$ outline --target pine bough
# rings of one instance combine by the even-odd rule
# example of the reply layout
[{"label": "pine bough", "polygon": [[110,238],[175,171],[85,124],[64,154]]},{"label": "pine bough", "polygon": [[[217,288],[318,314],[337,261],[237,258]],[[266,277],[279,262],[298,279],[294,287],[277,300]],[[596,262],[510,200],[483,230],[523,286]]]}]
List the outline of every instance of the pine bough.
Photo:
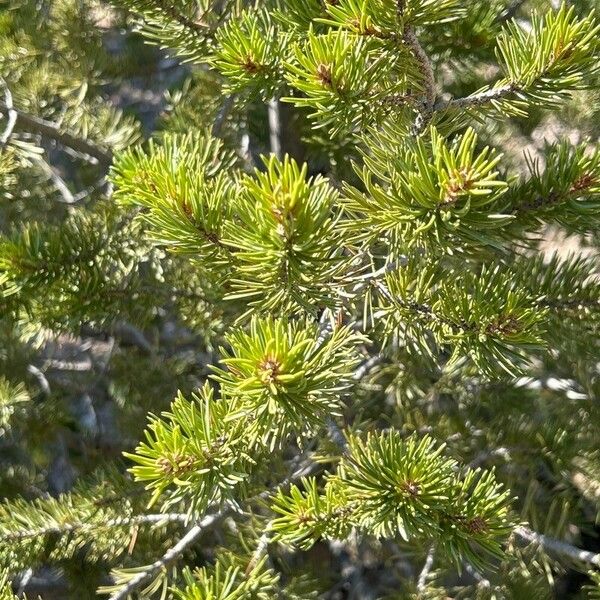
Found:
[{"label": "pine bough", "polygon": [[[293,0],[256,3],[123,0],[147,39],[219,75],[226,97],[217,127],[186,133],[170,133],[115,155],[111,177],[120,211],[136,215],[134,234],[188,262],[202,278],[211,303],[225,308],[227,331],[209,381],[190,399],[180,394],[165,413],[151,417],[144,440],[129,456],[132,476],[150,491],[149,503],[164,513],[164,522],[189,523],[189,531],[153,565],[114,572],[115,585],[104,590],[115,600],[158,590],[196,539],[227,521],[240,528],[247,552],[219,548],[213,566],[184,571],[171,593],[181,600],[314,597],[270,557],[310,550],[317,544],[342,542],[358,564],[365,539],[405,556],[408,548],[427,562],[405,587],[407,594],[443,594],[433,566],[473,574],[476,589],[485,589],[495,568],[503,575],[496,592],[506,594],[523,541],[587,569],[598,565],[598,557],[526,528],[517,510],[527,516],[527,469],[515,463],[513,475],[479,466],[513,451],[487,446],[472,465],[464,463],[456,441],[477,447],[472,427],[438,411],[439,424],[425,421],[422,413],[390,415],[379,403],[395,403],[394,392],[411,399],[433,373],[439,382],[434,395],[421,395],[422,402],[439,402],[446,389],[472,412],[475,402],[493,415],[492,404],[504,402],[497,383],[514,390],[519,376],[534,373],[548,357],[575,350],[583,361],[598,332],[600,300],[596,258],[545,256],[539,250],[537,234],[548,223],[580,236],[596,235],[600,221],[600,151],[592,144],[551,143],[519,176],[512,176],[487,127],[541,109],[552,109],[598,83],[600,26],[593,14],[579,16],[567,6],[532,17],[527,25],[501,17],[516,10],[501,2],[488,2],[499,10],[481,18],[496,39],[495,79],[463,97],[452,97],[439,86],[442,54],[434,33],[473,19],[457,0]],[[120,237],[119,231],[94,231],[86,221],[73,221],[69,233],[29,227],[0,242],[0,284],[7,310],[36,312],[39,285],[55,290],[64,313],[76,279],[93,264],[90,286],[107,286],[102,273],[119,269],[121,281],[132,272],[127,259],[113,256],[105,244]],[[229,134],[219,138],[233,112],[264,103],[290,106],[308,119],[307,132],[354,146],[353,171],[341,181],[315,174],[291,156],[264,156],[254,169]],[[158,522],[159,516],[131,514],[118,521],[109,512],[94,515],[100,525],[116,529]],[[58,522],[40,533],[84,535],[85,503],[69,516],[73,525]],[[507,409],[487,426],[515,430],[512,442],[518,446],[520,411]],[[80,240],[90,254],[79,266],[60,253],[66,239]],[[593,460],[593,436],[578,435],[580,459]],[[28,530],[40,527],[39,516],[60,510],[51,504],[34,508]],[[295,467],[278,481],[269,476],[283,460]],[[12,526],[2,533],[22,542],[31,535]],[[60,315],[43,313],[47,323],[60,321]],[[523,403],[533,392],[522,390]]]}]

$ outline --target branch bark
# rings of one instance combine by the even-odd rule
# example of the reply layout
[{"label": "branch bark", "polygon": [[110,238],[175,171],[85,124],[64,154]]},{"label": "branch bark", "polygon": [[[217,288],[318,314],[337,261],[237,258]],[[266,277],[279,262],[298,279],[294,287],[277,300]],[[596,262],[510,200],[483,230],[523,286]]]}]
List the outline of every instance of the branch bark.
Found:
[{"label": "branch bark", "polygon": [[42,158],[36,159],[36,160],[36,161],[52,182],[57,192],[60,194],[61,200],[64,204],[75,204],[76,200],[63,178]]},{"label": "branch bark", "polygon": [[[192,545],[204,532],[213,527],[236,511],[237,507],[233,502],[229,502],[220,511],[204,517],[188,530],[186,534],[173,546],[167,550],[164,555],[130,580],[122,587],[111,595],[109,600],[125,600],[135,591],[150,581],[159,573],[178,560],[188,547]],[[297,481],[321,467],[310,461],[302,465],[289,477],[275,487],[279,489],[286,487],[295,481]],[[273,493],[274,489],[267,489],[256,497],[257,500],[267,500]]]},{"label": "branch bark", "polygon": [[498,24],[501,24],[513,18],[521,7],[524,5],[527,0],[514,0],[497,18],[495,22]]},{"label": "branch bark", "polygon": [[110,596],[109,600],[124,600],[130,596],[133,592],[141,587],[146,583],[152,580],[156,574],[165,569],[174,562],[178,560],[188,547],[192,545],[205,531],[226,517],[234,510],[232,506],[219,512],[205,517],[192,527],[188,531],[175,545],[170,548],[158,559],[146,569],[135,576],[126,584],[121,589]]},{"label": "branch bark", "polygon": [[[109,167],[113,159],[112,151],[104,149],[90,141],[76,136],[66,131],[61,131],[59,127],[51,122],[27,113],[13,107],[16,118],[16,124],[29,132],[39,134],[60,144],[68,147],[85,157],[95,159],[90,162],[95,162],[105,167]],[[5,112],[10,109],[5,102],[0,102],[0,111]]]},{"label": "branch bark", "polygon": [[219,136],[226,120],[234,105],[235,99],[234,95],[229,95],[225,100],[219,109],[212,127],[211,134],[215,137]]},{"label": "branch bark", "polygon": [[432,108],[436,112],[451,109],[466,109],[483,105],[495,100],[500,100],[514,93],[519,89],[512,83],[461,98],[454,98],[448,101],[438,103]]},{"label": "branch bark", "polygon": [[187,515],[183,513],[166,513],[162,514],[150,514],[136,515],[129,517],[121,517],[109,520],[103,523],[75,522],[35,529],[17,531],[13,532],[9,531],[2,534],[3,540],[12,540],[16,541],[35,538],[51,534],[55,534],[62,535],[78,531],[92,531],[100,529],[109,529],[128,526],[146,524],[155,524],[173,522],[183,523],[188,519]]},{"label": "branch bark", "polygon": [[411,51],[418,63],[423,79],[425,96],[423,104],[415,121],[413,129],[413,133],[416,135],[420,134],[429,122],[433,114],[433,108],[435,103],[436,93],[435,75],[431,61],[419,41],[413,27],[409,24],[404,24],[404,19],[406,4],[406,0],[397,0],[397,17],[400,24],[404,26],[403,41]]},{"label": "branch bark", "polygon": [[404,33],[404,41],[410,49],[418,64],[423,79],[424,89],[424,102],[415,121],[413,131],[415,135],[420,134],[428,124],[432,117],[436,96],[436,91],[435,76],[432,64],[427,54],[421,45],[412,27],[407,26]]},{"label": "branch bark", "polygon": [[419,575],[417,583],[417,592],[423,593],[426,589],[427,584],[427,580],[433,566],[435,555],[435,545],[432,545],[429,550],[422,570]]},{"label": "branch bark", "polygon": [[10,90],[2,78],[0,78],[0,82],[3,86],[5,90],[5,100],[4,105],[0,104],[0,110],[6,113],[7,119],[7,124],[4,131],[0,137],[0,148],[4,148],[8,142],[13,131],[17,120],[17,111],[14,109],[12,97]]},{"label": "branch bark", "polygon": [[181,26],[199,35],[206,35],[207,25],[202,20],[205,15],[202,15],[198,21],[191,19],[176,9],[172,2],[161,0],[154,0],[153,3],[157,9],[169,17],[169,19]]},{"label": "branch bark", "polygon": [[527,542],[536,544],[543,548],[544,550],[569,559],[573,561],[586,564],[597,568],[600,567],[600,554],[593,553],[576,547],[563,541],[548,537],[525,527],[519,526],[514,531],[515,535]]},{"label": "branch bark", "polygon": [[256,548],[249,562],[245,571],[246,577],[253,571],[263,558],[267,552],[270,539],[270,533],[268,529],[260,537]]},{"label": "branch bark", "polygon": [[282,159],[281,136],[281,122],[279,102],[277,98],[272,98],[268,103],[268,112],[269,134],[271,153],[275,155],[278,159]]}]

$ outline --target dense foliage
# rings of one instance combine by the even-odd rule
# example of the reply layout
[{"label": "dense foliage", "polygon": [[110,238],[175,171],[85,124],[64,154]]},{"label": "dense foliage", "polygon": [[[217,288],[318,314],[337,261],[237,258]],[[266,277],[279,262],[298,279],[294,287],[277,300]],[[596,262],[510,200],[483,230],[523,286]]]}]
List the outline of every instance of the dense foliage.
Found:
[{"label": "dense foliage", "polygon": [[544,0],[124,0],[8,0],[0,17],[0,597],[208,599],[600,598],[600,459],[598,442],[600,386],[600,21],[597,0],[553,2]]}]

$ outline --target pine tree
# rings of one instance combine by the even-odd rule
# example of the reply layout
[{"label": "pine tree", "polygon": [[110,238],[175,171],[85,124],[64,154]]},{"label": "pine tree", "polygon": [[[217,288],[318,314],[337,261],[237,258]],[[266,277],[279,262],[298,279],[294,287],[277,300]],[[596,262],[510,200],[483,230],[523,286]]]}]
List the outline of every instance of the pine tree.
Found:
[{"label": "pine tree", "polygon": [[[600,597],[600,558],[594,537],[599,513],[600,284],[597,252],[600,245],[600,21],[595,0],[568,2],[487,0],[115,0],[113,5],[67,0],[10,2],[0,19],[0,337],[0,441],[2,448],[0,523],[0,596],[52,597],[53,584],[64,597],[216,599]],[[160,115],[147,113],[122,99],[140,78],[162,98]]]}]

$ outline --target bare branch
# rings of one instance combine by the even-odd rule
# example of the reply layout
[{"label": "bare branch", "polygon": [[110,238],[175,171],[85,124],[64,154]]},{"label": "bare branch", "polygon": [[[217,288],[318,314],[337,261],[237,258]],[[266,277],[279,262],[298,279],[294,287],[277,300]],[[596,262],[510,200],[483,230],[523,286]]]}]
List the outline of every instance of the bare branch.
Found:
[{"label": "bare branch", "polygon": [[268,530],[263,533],[259,539],[257,546],[249,562],[245,571],[246,576],[248,576],[260,562],[265,555],[267,551],[270,540],[269,532]]},{"label": "bare branch", "polygon": [[428,552],[427,557],[422,570],[419,575],[417,583],[417,591],[421,593],[425,591],[427,583],[427,579],[432,569],[435,556],[435,545],[432,545]]},{"label": "bare branch", "polygon": [[198,20],[191,19],[176,9],[173,3],[163,0],[152,0],[157,9],[168,16],[173,21],[185,28],[192,31],[196,34],[203,36],[206,35],[207,30],[207,26],[203,19],[204,19],[205,14],[201,15]]},{"label": "bare branch", "polygon": [[576,547],[563,541],[548,537],[546,535],[538,533],[527,528],[520,526],[515,529],[513,533],[526,542],[539,545],[544,550],[574,561],[596,567],[600,567],[600,554],[593,553]]},{"label": "bare branch", "polygon": [[52,182],[55,188],[59,193],[63,203],[68,204],[75,204],[77,201],[65,182],[59,174],[42,158],[38,158],[36,161]]},{"label": "bare branch", "polygon": [[356,381],[360,381],[364,377],[370,372],[372,368],[383,362],[384,358],[381,354],[377,354],[370,357],[357,368],[353,374],[353,379]]},{"label": "bare branch", "polygon": [[467,562],[464,566],[467,573],[468,573],[478,582],[477,587],[481,589],[490,589],[491,585],[490,581],[484,577],[470,564]]},{"label": "bare branch", "polygon": [[170,548],[157,560],[130,580],[119,590],[110,596],[109,600],[124,600],[130,596],[133,592],[151,580],[161,571],[165,569],[179,558],[185,551],[191,545],[208,529],[225,518],[229,513],[233,511],[233,507],[230,507],[211,515],[205,517],[192,527],[188,531],[175,545]]},{"label": "bare branch", "polygon": [[219,109],[212,127],[211,133],[213,137],[218,137],[227,118],[233,107],[234,103],[234,96],[230,95],[225,100]]},{"label": "bare branch", "polygon": [[423,79],[424,89],[424,101],[414,125],[414,134],[419,135],[427,125],[431,118],[436,97],[436,89],[435,76],[432,64],[427,54],[421,45],[412,27],[408,26],[404,32],[404,42],[410,49],[418,64]]},{"label": "bare branch", "polygon": [[155,350],[150,342],[142,331],[130,323],[123,321],[119,321],[112,327],[112,333],[122,344],[134,346],[141,350],[146,354],[152,355]]},{"label": "bare branch", "polygon": [[437,103],[432,109],[436,112],[451,109],[466,109],[484,105],[490,102],[503,99],[515,93],[519,89],[513,83],[497,87],[462,98],[455,98],[450,100]]},{"label": "bare branch", "polygon": [[520,8],[524,5],[527,0],[513,0],[513,2],[499,15],[495,21],[495,23],[500,24],[504,23],[514,17]]},{"label": "bare branch", "polygon": [[50,396],[51,390],[49,383],[45,375],[39,368],[32,364],[27,365],[27,370],[38,382],[44,395]]},{"label": "bare branch", "polygon": [[95,531],[101,529],[110,529],[135,525],[148,524],[166,524],[172,522],[184,523],[189,519],[188,515],[183,513],[166,513],[162,514],[146,514],[114,518],[101,523],[79,522],[66,523],[35,529],[12,531],[5,531],[2,535],[4,540],[15,541],[40,537],[51,534],[55,534],[62,535],[79,531]]},{"label": "bare branch", "polygon": [[[112,162],[113,157],[111,150],[106,150],[88,140],[76,136],[68,132],[61,131],[59,127],[53,123],[22,111],[13,107],[13,109],[16,114],[16,124],[28,131],[39,134],[73,150],[84,156],[95,160],[90,161],[108,167]],[[0,111],[8,111],[8,105],[4,102],[0,102]]]},{"label": "bare branch", "polygon": [[353,289],[354,294],[358,293],[371,285],[375,285],[378,279],[402,267],[406,267],[408,264],[408,259],[405,255],[401,255],[398,260],[387,262],[384,266],[377,270],[361,275],[356,276],[355,279],[359,282]]},{"label": "bare branch", "polygon": [[29,584],[33,576],[33,569],[29,568],[21,576],[18,581],[17,593],[17,597],[22,597],[28,584]]},{"label": "bare branch", "polygon": [[8,142],[13,131],[17,120],[17,113],[13,105],[12,95],[8,87],[2,78],[0,78],[0,83],[4,87],[5,93],[5,100],[4,105],[0,105],[0,109],[7,113],[7,124],[4,131],[0,137],[0,148],[4,148]]},{"label": "bare branch", "polygon": [[[110,596],[109,600],[124,600],[135,591],[150,581],[160,572],[173,563],[177,561],[186,549],[207,530],[213,527],[229,516],[237,510],[237,504],[228,501],[220,511],[204,517],[188,530],[186,534],[160,558],[130,580],[121,588]],[[274,489],[281,489],[321,468],[311,460],[300,466],[292,475],[283,481],[275,488],[266,490],[253,499],[257,500],[267,500],[273,493]]]},{"label": "bare branch", "polygon": [[499,447],[483,452],[479,453],[468,465],[469,469],[474,469],[478,468],[492,458],[499,457],[507,461],[510,460],[510,452],[507,448],[503,447]]},{"label": "bare branch", "polygon": [[281,143],[281,120],[279,103],[277,99],[273,98],[268,103],[268,116],[270,143],[271,153],[280,159],[282,154]]},{"label": "bare branch", "polygon": [[337,445],[344,455],[348,451],[348,445],[346,439],[342,431],[333,418],[329,417],[326,422],[327,426],[327,432],[330,438],[335,445]]},{"label": "bare branch", "polygon": [[411,50],[419,65],[424,82],[425,88],[425,100],[427,108],[431,108],[435,102],[436,92],[435,76],[432,64],[427,54],[421,45],[414,31],[411,27],[407,27],[404,36],[404,40]]}]

